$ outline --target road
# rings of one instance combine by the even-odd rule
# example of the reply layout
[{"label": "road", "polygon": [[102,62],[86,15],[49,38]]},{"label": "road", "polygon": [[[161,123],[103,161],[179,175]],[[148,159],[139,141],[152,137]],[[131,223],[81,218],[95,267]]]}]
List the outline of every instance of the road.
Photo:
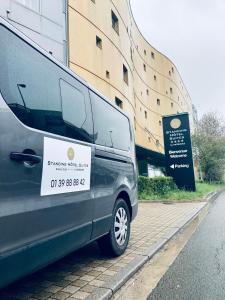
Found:
[{"label": "road", "polygon": [[225,192],[223,192],[214,203],[208,214],[198,228],[181,252],[172,265],[159,282],[157,286],[148,298],[148,300],[168,300],[203,300],[225,300]]}]

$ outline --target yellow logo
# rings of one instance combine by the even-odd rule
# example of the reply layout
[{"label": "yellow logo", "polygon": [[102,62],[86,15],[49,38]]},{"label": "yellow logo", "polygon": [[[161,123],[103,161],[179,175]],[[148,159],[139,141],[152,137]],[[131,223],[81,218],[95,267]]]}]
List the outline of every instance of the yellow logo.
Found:
[{"label": "yellow logo", "polygon": [[68,159],[72,161],[74,159],[75,155],[74,149],[70,147],[67,151],[67,153]]},{"label": "yellow logo", "polygon": [[170,125],[173,129],[177,129],[181,126],[181,122],[180,119],[176,118],[175,117],[172,121],[171,119]]}]

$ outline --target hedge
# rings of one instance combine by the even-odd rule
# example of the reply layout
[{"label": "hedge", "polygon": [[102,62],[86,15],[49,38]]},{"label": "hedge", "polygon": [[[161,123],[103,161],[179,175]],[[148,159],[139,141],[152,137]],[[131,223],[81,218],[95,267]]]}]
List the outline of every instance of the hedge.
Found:
[{"label": "hedge", "polygon": [[175,190],[177,189],[176,185],[173,180],[172,177],[156,177],[152,178],[141,176],[139,176],[138,181],[138,189],[139,193],[144,193],[150,195],[164,195],[171,191]]}]

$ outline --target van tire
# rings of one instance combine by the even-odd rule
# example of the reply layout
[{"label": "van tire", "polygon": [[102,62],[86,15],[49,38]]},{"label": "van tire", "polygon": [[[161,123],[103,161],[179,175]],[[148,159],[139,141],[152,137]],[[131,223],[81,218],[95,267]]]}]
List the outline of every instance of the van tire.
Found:
[{"label": "van tire", "polygon": [[127,204],[124,199],[121,198],[116,201],[115,206],[113,212],[111,225],[109,233],[98,240],[98,242],[99,246],[103,253],[110,256],[114,256],[114,257],[122,255],[125,251],[127,247],[129,241],[130,235],[130,212],[128,207]]}]

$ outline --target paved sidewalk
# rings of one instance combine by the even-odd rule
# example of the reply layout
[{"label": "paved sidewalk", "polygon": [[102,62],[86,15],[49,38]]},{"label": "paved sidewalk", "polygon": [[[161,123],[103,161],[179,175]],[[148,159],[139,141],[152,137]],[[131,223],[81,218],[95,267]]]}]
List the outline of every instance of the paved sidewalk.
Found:
[{"label": "paved sidewalk", "polygon": [[30,276],[0,292],[0,299],[9,300],[17,299],[22,300],[28,299],[32,300],[51,299],[66,300],[83,299],[100,299],[102,295],[110,297],[114,290],[114,286],[122,285],[127,272],[134,270],[135,264],[144,260],[142,259],[148,259],[149,248],[162,241],[165,240],[178,230],[187,220],[193,217],[206,203],[202,202],[200,203],[184,203],[176,204],[140,203],[138,216],[132,224],[131,238],[128,249],[124,255],[118,258],[108,259],[101,254],[96,243],[94,243],[80,250],[73,253],[52,265]]}]

